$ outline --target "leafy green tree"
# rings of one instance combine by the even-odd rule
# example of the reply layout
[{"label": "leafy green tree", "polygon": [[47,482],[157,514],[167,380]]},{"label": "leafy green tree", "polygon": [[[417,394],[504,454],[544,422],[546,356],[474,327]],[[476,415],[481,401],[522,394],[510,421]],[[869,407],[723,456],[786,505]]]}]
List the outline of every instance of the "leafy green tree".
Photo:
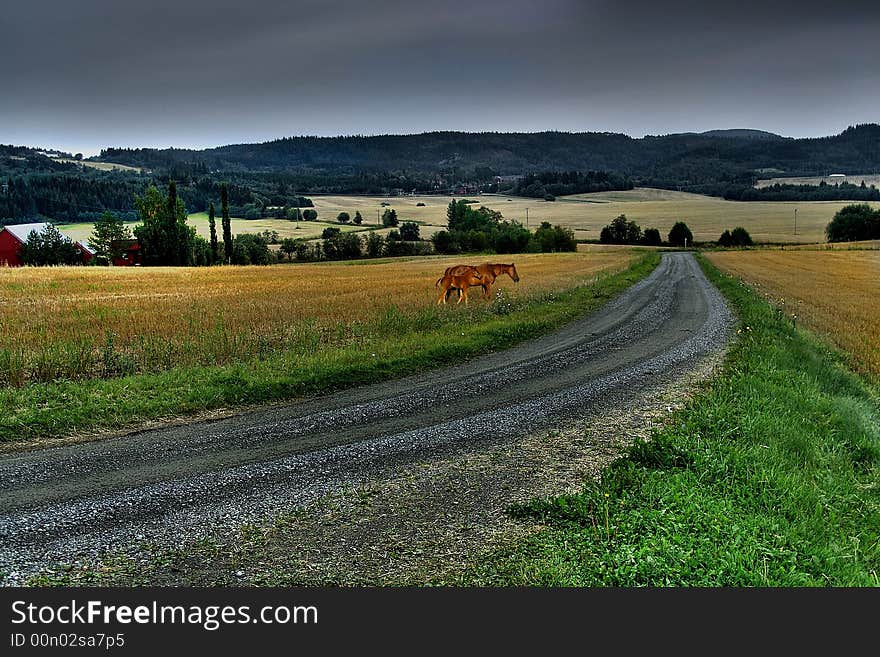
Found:
[{"label": "leafy green tree", "polygon": [[341,233],[341,229],[329,226],[323,229],[321,237],[326,240],[333,238]]},{"label": "leafy green tree", "polygon": [[839,210],[825,229],[826,236],[829,242],[859,241],[880,239],[880,209],[875,210],[867,203],[851,204],[844,207]]},{"label": "leafy green tree", "polygon": [[734,244],[742,247],[751,246],[754,244],[750,235],[746,229],[742,227],[735,227],[731,234],[732,239]]},{"label": "leafy green tree", "polygon": [[363,221],[363,218],[360,212],[361,211],[356,211],[355,215],[353,219],[353,223],[356,225],[361,225]]},{"label": "leafy green tree", "polygon": [[176,196],[176,185],[171,181],[168,195],[164,195],[154,186],[149,187],[143,195],[135,197],[135,204],[141,224],[134,229],[134,233],[140,244],[144,264],[155,266],[176,266],[192,264],[195,229],[186,223],[187,215],[183,201]]},{"label": "leafy green tree", "polygon": [[367,256],[371,258],[381,257],[383,253],[385,244],[385,239],[379,234],[374,231],[370,231],[366,239],[365,247]]},{"label": "leafy green tree", "polygon": [[303,216],[302,211],[297,207],[287,209],[287,218],[292,221],[298,222],[302,220]]},{"label": "leafy green tree", "polygon": [[197,266],[207,266],[212,264],[215,262],[209,241],[198,235],[194,235],[192,247],[193,259],[193,264]]},{"label": "leafy green tree", "polygon": [[360,237],[357,233],[349,232],[338,234],[335,239],[337,243],[337,249],[339,254],[342,259],[355,259],[361,257],[362,253],[362,241]]},{"label": "leafy green tree", "polygon": [[297,240],[293,238],[285,238],[281,240],[280,251],[288,256],[288,260],[292,260],[293,256],[297,249]]},{"label": "leafy green tree", "polygon": [[234,253],[234,245],[231,230],[231,221],[229,212],[228,191],[228,187],[226,183],[220,185],[221,205],[221,216],[224,247],[224,259],[227,264],[232,262]]},{"label": "leafy green tree", "polygon": [[217,234],[215,216],[215,207],[213,201],[209,204],[209,218],[210,242],[211,264],[215,263],[219,261],[219,244]]},{"label": "leafy green tree", "polygon": [[463,201],[456,201],[454,198],[447,207],[447,224],[450,230],[454,230],[463,228],[464,219],[467,213],[470,209],[468,205]]},{"label": "leafy green tree", "polygon": [[649,228],[644,230],[641,243],[650,246],[658,246],[662,245],[662,239],[659,230],[655,228]]},{"label": "leafy green tree", "polygon": [[721,246],[727,248],[731,247],[735,244],[734,239],[730,231],[731,230],[725,230],[719,238],[718,243]]},{"label": "leafy green tree", "polygon": [[313,209],[307,209],[302,212],[303,219],[307,221],[316,221],[318,217],[317,211]]},{"label": "leafy green tree", "polygon": [[573,231],[558,225],[553,227],[549,222],[542,222],[541,225],[532,236],[532,242],[537,248],[532,250],[538,250],[542,252],[552,252],[577,251],[577,243],[575,239]]},{"label": "leafy green tree", "polygon": [[500,223],[498,229],[491,234],[491,246],[498,253],[520,253],[527,250],[531,237],[531,232],[524,228],[516,222],[505,221]]},{"label": "leafy green tree", "polygon": [[41,232],[31,231],[20,251],[20,257],[24,265],[41,266],[82,264],[82,258],[72,241],[61,233],[53,224],[48,224]]},{"label": "leafy green tree", "polygon": [[603,228],[600,234],[600,241],[604,243],[621,244],[636,244],[642,239],[642,231],[638,224],[627,219],[625,214],[621,214],[610,223]]},{"label": "leafy green tree", "polygon": [[260,234],[244,233],[239,233],[234,237],[233,258],[233,264],[240,265],[266,265],[274,262],[274,255],[270,250],[266,237]]},{"label": "leafy green tree", "polygon": [[131,232],[122,220],[106,210],[95,223],[92,234],[89,239],[89,243],[95,251],[96,257],[103,259],[112,264],[114,258],[122,256],[124,249],[120,241],[133,239]]},{"label": "leafy green tree", "polygon": [[668,236],[668,241],[671,245],[678,246],[693,245],[693,235],[686,223],[679,221],[674,224]]},{"label": "leafy green tree", "polygon": [[403,222],[400,226],[400,231],[401,239],[408,241],[420,241],[420,229],[418,224],[414,222]]},{"label": "leafy green tree", "polygon": [[343,211],[337,215],[337,219],[338,223],[343,224],[347,224],[350,220],[350,216],[348,212]]},{"label": "leafy green tree", "polygon": [[432,235],[431,240],[436,251],[443,254],[456,254],[461,252],[461,245],[455,234],[451,231],[444,230],[436,232]]},{"label": "leafy green tree", "polygon": [[296,259],[299,261],[307,261],[312,259],[312,253],[314,253],[312,246],[307,241],[300,239],[296,239]]},{"label": "leafy green tree", "polygon": [[390,208],[385,210],[382,216],[382,223],[384,227],[398,227],[399,221],[397,215],[396,210]]}]

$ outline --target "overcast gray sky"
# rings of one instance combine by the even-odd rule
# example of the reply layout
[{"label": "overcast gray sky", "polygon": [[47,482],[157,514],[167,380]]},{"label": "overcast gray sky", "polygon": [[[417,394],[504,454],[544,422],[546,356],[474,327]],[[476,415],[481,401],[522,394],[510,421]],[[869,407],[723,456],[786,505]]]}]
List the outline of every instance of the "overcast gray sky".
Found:
[{"label": "overcast gray sky", "polygon": [[93,154],[103,146],[202,147],[303,135],[406,133],[436,130],[495,131],[610,131],[638,135],[739,127],[764,129],[791,136],[833,135],[849,125],[880,120],[880,1],[851,0],[842,4],[805,0],[716,2],[568,0],[523,1],[422,0],[155,0],[29,0],[5,3],[0,18],[0,142],[52,147]]}]

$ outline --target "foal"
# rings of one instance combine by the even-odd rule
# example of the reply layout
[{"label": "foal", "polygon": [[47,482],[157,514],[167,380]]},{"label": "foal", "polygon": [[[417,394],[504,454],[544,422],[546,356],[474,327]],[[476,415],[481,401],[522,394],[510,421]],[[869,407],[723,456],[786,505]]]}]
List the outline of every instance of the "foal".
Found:
[{"label": "foal", "polygon": [[446,273],[435,283],[435,287],[439,286],[441,289],[437,304],[446,304],[449,295],[453,288],[458,290],[459,296],[457,303],[461,303],[463,297],[466,306],[468,302],[467,292],[469,287],[481,285],[483,276],[475,267],[467,266],[461,266],[456,269],[462,270],[455,273]]},{"label": "foal", "polygon": [[[519,282],[520,279],[514,264],[486,263],[477,266],[476,269],[482,276],[482,280],[479,284],[483,289],[483,294],[487,301],[491,302],[491,289],[497,277],[503,274],[507,274],[515,282]],[[443,276],[453,275],[463,273],[465,269],[474,267],[466,265],[448,267]],[[452,290],[450,288],[446,293],[448,297]]]}]

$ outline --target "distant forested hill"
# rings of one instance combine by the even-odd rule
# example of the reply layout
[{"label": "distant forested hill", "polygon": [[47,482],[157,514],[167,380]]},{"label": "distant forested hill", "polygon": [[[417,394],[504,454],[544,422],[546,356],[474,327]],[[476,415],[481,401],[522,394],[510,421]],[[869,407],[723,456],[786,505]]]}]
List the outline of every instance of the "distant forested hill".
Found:
[{"label": "distant forested hill", "polygon": [[105,149],[99,159],[150,168],[166,168],[176,163],[200,163],[213,170],[268,171],[353,175],[368,172],[406,172],[423,176],[449,175],[467,178],[486,178],[490,175],[506,176],[549,171],[611,171],[633,178],[638,184],[660,182],[670,186],[687,186],[723,181],[746,181],[764,168],[777,171],[776,175],[815,175],[835,171],[866,173],[880,169],[880,124],[866,124],[850,128],[832,137],[805,139],[785,138],[761,131],[733,130],[636,138],[614,133],[483,133],[437,132],[412,135],[329,137],[291,137],[263,143],[231,145],[199,151],[174,149]]},{"label": "distant forested hill", "polygon": [[326,193],[347,194],[389,194],[400,190],[439,193],[503,192],[537,197],[646,186],[695,192],[739,200],[877,199],[879,192],[871,187],[786,185],[754,189],[757,178],[768,176],[815,176],[833,173],[864,174],[880,172],[880,124],[863,124],[826,138],[792,139],[761,131],[737,129],[636,138],[614,133],[483,133],[437,132],[412,135],[329,137],[293,137],[257,144],[228,145],[204,150],[106,148],[96,160],[142,168],[144,172],[104,171],[57,161],[44,151],[25,147],[0,145],[0,223],[44,217],[67,221],[90,220],[106,209],[128,217],[133,216],[133,198],[151,184],[163,184],[173,178],[190,211],[203,210],[209,201],[217,201],[220,181],[230,184],[230,200],[239,216],[258,217],[310,203],[302,195]]}]

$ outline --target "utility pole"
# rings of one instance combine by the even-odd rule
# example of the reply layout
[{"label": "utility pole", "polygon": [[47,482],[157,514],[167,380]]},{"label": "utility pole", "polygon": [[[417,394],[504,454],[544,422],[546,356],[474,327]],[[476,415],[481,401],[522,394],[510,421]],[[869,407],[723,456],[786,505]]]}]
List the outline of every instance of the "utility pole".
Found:
[{"label": "utility pole", "polygon": [[377,208],[377,226],[381,223],[380,220],[380,208]]},{"label": "utility pole", "polygon": [[794,211],[794,234],[797,235],[797,208],[795,208]]},{"label": "utility pole", "polygon": [[528,228],[529,224],[529,220],[528,215],[529,209],[528,206],[525,210],[526,214],[526,225]]}]

